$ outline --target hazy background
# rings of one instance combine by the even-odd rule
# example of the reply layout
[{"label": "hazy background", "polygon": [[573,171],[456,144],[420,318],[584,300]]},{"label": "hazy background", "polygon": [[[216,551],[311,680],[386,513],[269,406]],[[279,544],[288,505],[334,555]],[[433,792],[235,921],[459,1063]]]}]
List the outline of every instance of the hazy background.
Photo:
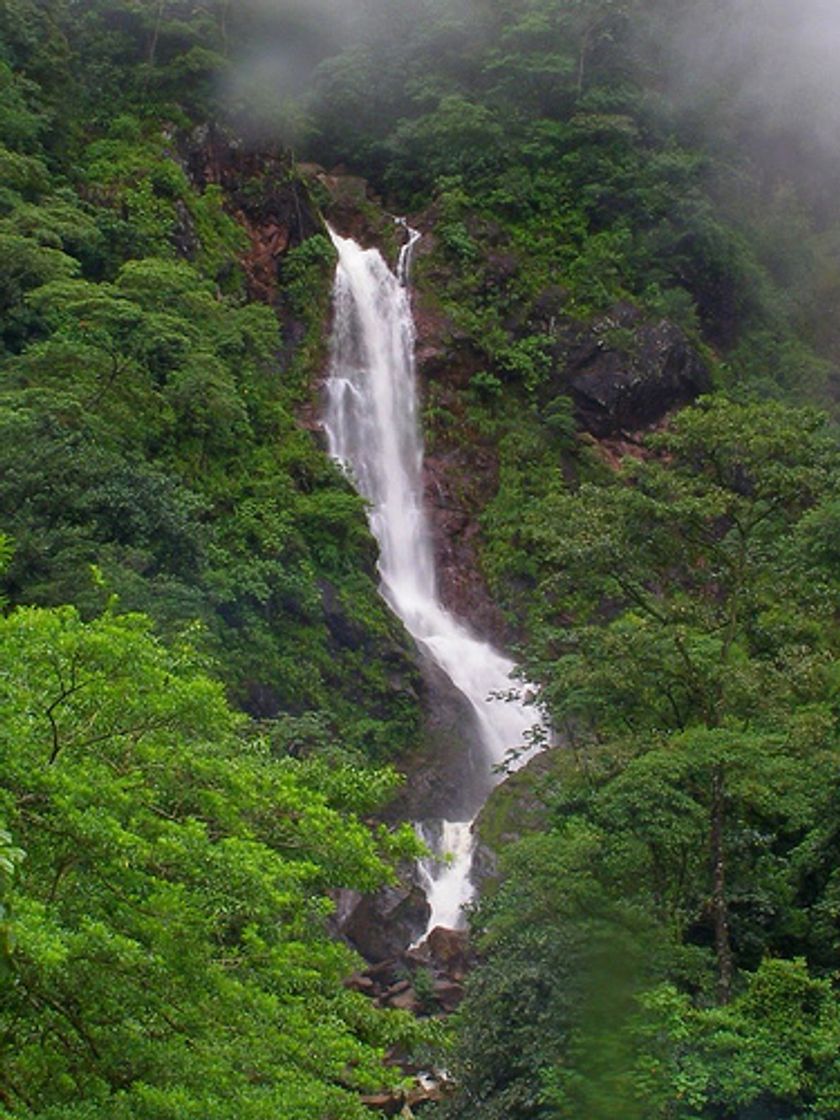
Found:
[{"label": "hazy background", "polygon": [[684,109],[694,106],[707,115],[707,127],[713,127],[718,119],[726,119],[747,138],[751,125],[758,126],[794,150],[803,140],[820,149],[824,155],[835,159],[840,148],[840,4],[835,0],[702,0],[695,4],[682,4],[673,28],[662,27],[666,81]]},{"label": "hazy background", "polygon": [[[698,97],[707,108],[715,100],[726,113],[759,114],[770,124],[807,131],[827,147],[837,147],[840,124],[840,8],[839,0],[626,0],[593,0],[592,10],[625,7],[659,36],[657,65],[662,67],[661,78],[685,104]],[[497,0],[246,0],[248,33],[239,50],[227,94],[241,108],[250,97],[256,115],[268,96],[283,99],[299,96],[311,88],[321,62],[344,51],[364,48],[375,53],[385,68],[390,54],[405,47],[406,37],[419,40],[433,22],[437,31],[449,21],[454,41],[460,40],[466,27],[479,37],[491,35],[496,19],[505,13],[574,8],[574,0],[535,0],[531,3],[502,3]]]}]

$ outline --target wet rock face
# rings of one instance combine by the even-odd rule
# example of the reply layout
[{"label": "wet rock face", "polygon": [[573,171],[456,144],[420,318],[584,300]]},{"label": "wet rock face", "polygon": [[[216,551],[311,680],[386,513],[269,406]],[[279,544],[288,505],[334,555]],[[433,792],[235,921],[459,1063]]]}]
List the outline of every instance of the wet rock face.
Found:
[{"label": "wet rock face", "polygon": [[431,959],[438,971],[453,981],[459,982],[464,979],[472,962],[472,956],[468,933],[463,930],[456,930],[436,925],[430,932],[426,941]]},{"label": "wet rock face", "polygon": [[[471,432],[457,437],[436,442],[426,448],[424,463],[425,502],[429,517],[440,597],[447,609],[481,636],[501,646],[508,645],[512,636],[501,612],[490,595],[479,564],[481,530],[478,517],[493,496],[498,484],[498,455],[495,448]],[[458,334],[445,314],[420,293],[415,292],[413,308],[416,334],[416,362],[422,396],[436,391],[444,408],[457,410],[457,394],[479,367],[467,337]],[[422,256],[430,251],[428,235],[418,244],[417,255]]]},{"label": "wet rock face", "polygon": [[393,267],[402,239],[402,233],[397,227],[393,217],[386,212],[381,201],[372,191],[364,179],[344,173],[329,173],[315,165],[305,164],[300,167],[308,178],[317,183],[323,198],[324,212],[328,221],[342,237],[350,237],[365,248],[378,248]]},{"label": "wet rock face", "polygon": [[341,925],[341,933],[366,960],[373,963],[381,963],[398,957],[406,947],[422,935],[432,910],[421,887],[410,884],[383,888],[373,894],[362,896]]},{"label": "wet rock face", "polygon": [[424,464],[425,495],[429,518],[441,601],[458,617],[466,622],[480,635],[506,646],[509,635],[501,612],[492,599],[480,571],[479,560],[481,533],[479,515],[494,494],[498,484],[498,463],[496,450],[475,443],[436,449],[427,453]]},{"label": "wet rock face", "polygon": [[401,761],[401,768],[405,774],[405,783],[384,814],[388,821],[423,820],[441,817],[452,820],[470,819],[478,810],[485,796],[478,776],[486,770],[474,713],[469,703],[435,664],[418,653],[421,686],[422,732],[422,749]]},{"label": "wet rock face", "polygon": [[577,418],[583,428],[599,439],[650,426],[674,409],[685,405],[712,388],[710,372],[679,326],[667,320],[647,324],[638,310],[628,305],[620,305],[590,328],[568,328],[556,353],[557,371],[549,382],[548,393],[566,392],[572,397]]},{"label": "wet rock face", "polygon": [[274,305],[278,293],[278,268],[284,254],[314,234],[323,232],[323,223],[312,202],[308,189],[296,173],[290,153],[284,150],[256,149],[214,127],[204,126],[193,132],[184,146],[182,161],[192,182],[201,190],[212,184],[222,187],[230,210],[247,232],[250,244],[242,259],[250,298]]}]

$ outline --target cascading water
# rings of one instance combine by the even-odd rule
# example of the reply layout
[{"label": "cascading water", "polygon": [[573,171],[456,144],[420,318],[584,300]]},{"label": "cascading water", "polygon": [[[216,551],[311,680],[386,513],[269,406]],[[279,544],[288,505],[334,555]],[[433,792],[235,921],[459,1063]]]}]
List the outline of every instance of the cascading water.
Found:
[{"label": "cascading water", "polygon": [[[379,568],[382,594],[421,649],[427,653],[469,702],[478,728],[482,756],[475,769],[471,803],[479,806],[499,777],[494,771],[510,749],[523,745],[537,717],[519,701],[500,698],[511,691],[513,663],[475,637],[442,606],[438,596],[430,535],[423,505],[422,467],[423,451],[418,425],[414,359],[415,332],[406,285],[413,247],[420,235],[406,227],[407,239],[394,275],[377,250],[370,250],[330,232],[339,256],[334,293],[334,325],[324,424],[331,454],[342,464],[369,505],[369,521],[380,550]],[[438,925],[457,927],[462,923],[462,907],[472,896],[470,873],[473,855],[472,820],[440,821],[420,822],[419,831],[434,852],[449,858],[425,860],[419,869],[432,911],[428,929]]]}]

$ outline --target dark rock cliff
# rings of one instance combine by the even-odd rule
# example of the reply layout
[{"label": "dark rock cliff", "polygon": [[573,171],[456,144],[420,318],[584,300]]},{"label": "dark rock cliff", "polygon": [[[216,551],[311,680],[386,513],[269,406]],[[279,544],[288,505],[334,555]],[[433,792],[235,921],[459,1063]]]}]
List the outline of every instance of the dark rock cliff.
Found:
[{"label": "dark rock cliff", "polygon": [[[426,458],[426,497],[432,525],[442,599],[450,610],[500,645],[511,644],[511,629],[490,597],[481,573],[481,515],[497,491],[499,475],[498,446],[470,423],[470,380],[480,371],[495,372],[479,340],[459,329],[436,301],[435,283],[446,282],[448,266],[441,264],[432,227],[418,247],[419,290],[414,293],[418,372],[432,431]],[[576,428],[603,445],[604,460],[612,463],[637,432],[658,425],[669,414],[712,388],[712,376],[704,358],[678,325],[668,320],[650,321],[631,304],[620,304],[590,323],[578,322],[564,313],[565,293],[558,287],[535,296],[530,314],[509,323],[513,341],[535,333],[553,340],[550,349],[552,369],[536,389],[535,403],[544,416],[550,417],[559,398],[570,399]],[[495,276],[501,267],[514,267],[507,259],[501,262],[491,246],[486,266]],[[504,404],[513,409],[531,406],[512,386]],[[506,374],[498,370],[498,383],[505,384]],[[434,420],[438,413],[447,417],[443,425]]]},{"label": "dark rock cliff", "polygon": [[218,129],[206,127],[193,132],[183,146],[182,158],[192,182],[201,189],[214,185],[221,187],[225,195],[226,207],[247,232],[250,246],[240,259],[246,274],[249,298],[276,305],[278,293],[279,265],[284,254],[314,234],[323,232],[323,221],[290,153],[284,149],[256,149]]},{"label": "dark rock cliff", "polygon": [[665,414],[689,403],[712,387],[710,371],[681,328],[671,321],[646,322],[639,310],[629,305],[618,305],[590,326],[572,325],[562,332],[555,354],[555,370],[541,392],[543,403],[563,391],[572,397],[576,417],[582,428],[599,438],[635,431],[658,422]]},{"label": "dark rock cliff", "polygon": [[[498,457],[496,448],[478,433],[470,430],[461,407],[461,394],[473,374],[480,368],[480,361],[467,339],[436,305],[429,292],[421,289],[413,293],[415,326],[417,334],[416,359],[421,396],[427,399],[434,393],[436,405],[454,418],[451,433],[428,440],[424,465],[426,502],[429,516],[441,599],[451,612],[481,635],[505,647],[512,638],[506,621],[489,592],[480,567],[481,534],[479,517],[498,487]],[[433,235],[426,234],[416,250],[419,257],[433,250]]]}]

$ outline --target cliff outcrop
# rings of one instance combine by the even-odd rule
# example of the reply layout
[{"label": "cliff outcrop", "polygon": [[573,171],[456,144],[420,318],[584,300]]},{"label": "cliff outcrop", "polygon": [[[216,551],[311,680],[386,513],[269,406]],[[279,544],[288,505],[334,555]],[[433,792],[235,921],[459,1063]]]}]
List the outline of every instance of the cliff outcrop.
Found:
[{"label": "cliff outcrop", "polygon": [[678,325],[668,320],[647,321],[639,309],[627,304],[620,304],[587,327],[572,325],[563,331],[555,352],[555,367],[543,389],[542,398],[545,402],[563,391],[572,397],[575,415],[582,428],[600,439],[634,431],[656,424],[668,413],[689,403],[713,387],[709,367]]},{"label": "cliff outcrop", "polygon": [[220,187],[224,193],[226,207],[246,231],[250,243],[240,260],[246,275],[249,298],[274,305],[277,300],[280,261],[287,251],[301,244],[309,237],[323,231],[323,221],[288,149],[256,149],[219,129],[204,127],[192,133],[185,144],[182,159],[192,182],[202,191],[211,184]]}]

